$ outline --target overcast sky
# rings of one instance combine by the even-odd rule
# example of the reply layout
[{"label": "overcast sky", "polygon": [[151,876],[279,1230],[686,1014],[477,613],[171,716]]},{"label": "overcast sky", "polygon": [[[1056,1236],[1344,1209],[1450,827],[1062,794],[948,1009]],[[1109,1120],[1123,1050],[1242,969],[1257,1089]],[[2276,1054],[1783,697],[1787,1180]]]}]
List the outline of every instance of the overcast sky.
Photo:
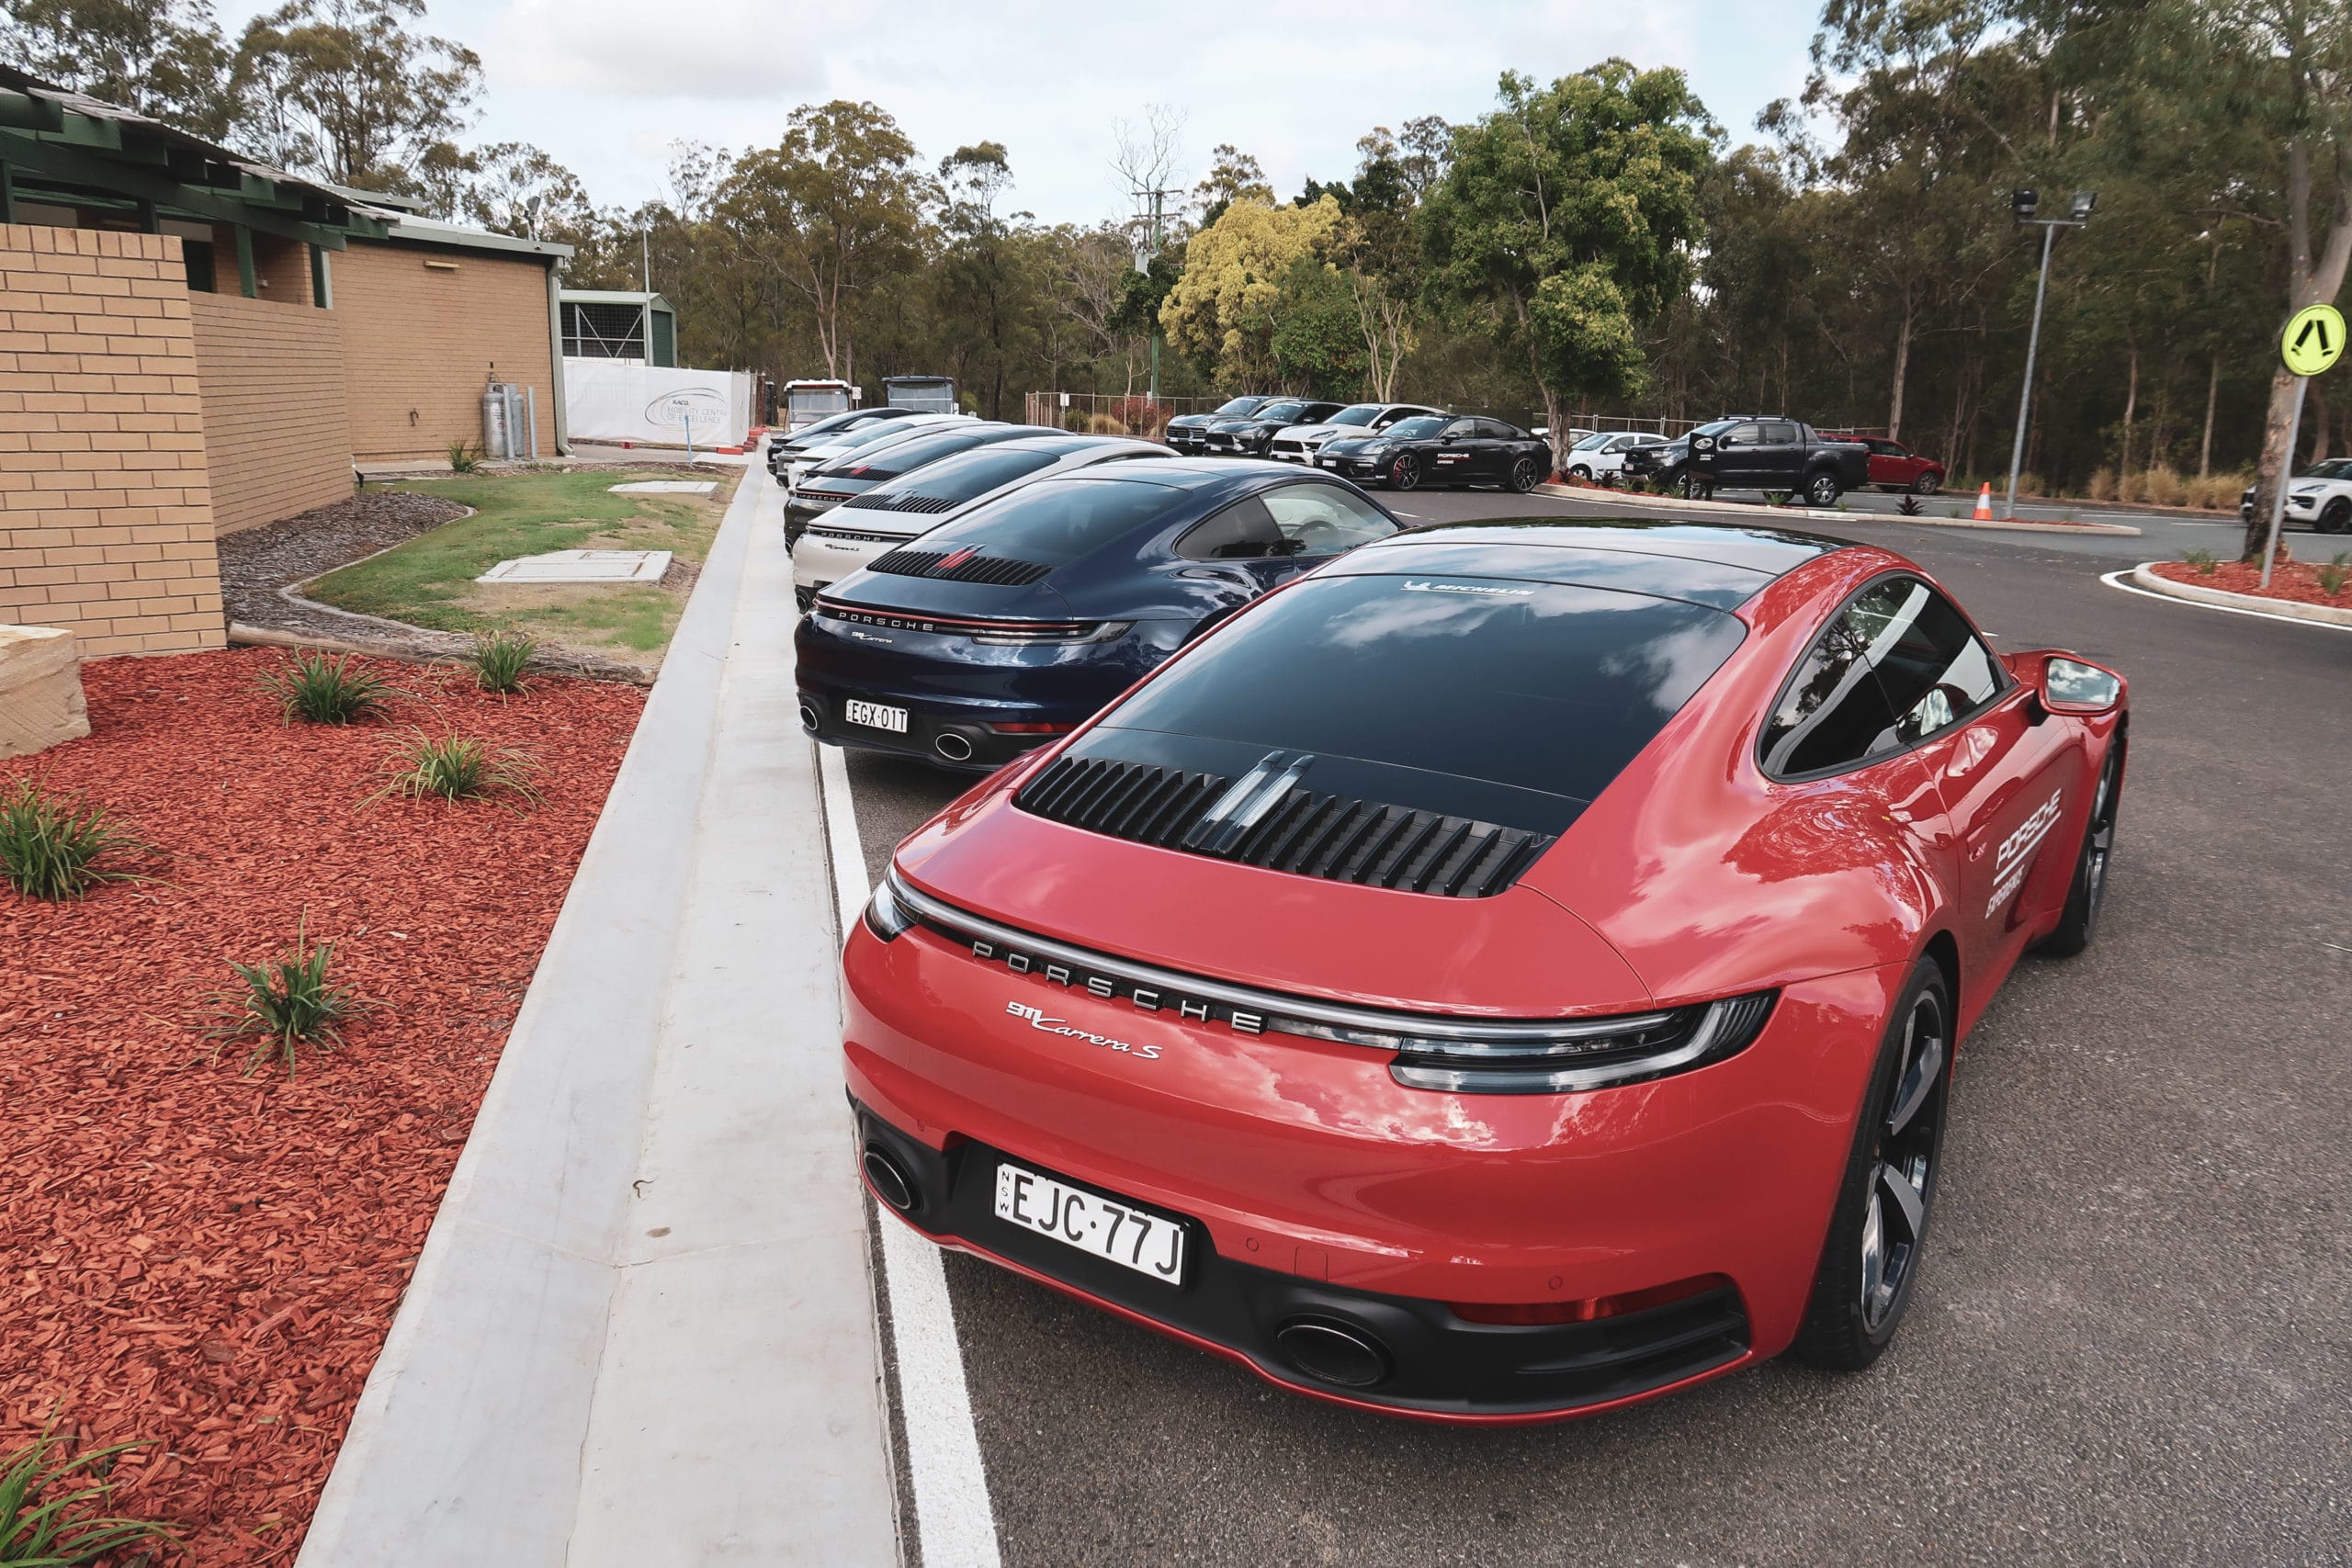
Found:
[{"label": "overcast sky", "polygon": [[[1492,107],[1497,75],[1510,67],[1545,81],[1618,53],[1643,66],[1679,65],[1736,144],[1766,102],[1801,91],[1819,0],[1514,0],[1326,3],[1199,0],[1138,5],[912,0],[431,0],[426,28],[478,50],[487,76],[476,139],[535,142],[582,177],[598,206],[628,206],[661,194],[669,144],[690,139],[733,150],[775,142],[794,106],[837,97],[871,99],[894,115],[931,165],[959,144],[994,139],[1009,148],[1016,205],[1046,221],[1091,222],[1127,208],[1110,167],[1114,121],[1161,102],[1187,115],[1181,175],[1187,185],[1205,172],[1212,146],[1227,141],[1260,157],[1279,194],[1352,172],[1358,136],[1429,112],[1466,120]],[[225,0],[220,17],[232,35],[265,0]]]}]

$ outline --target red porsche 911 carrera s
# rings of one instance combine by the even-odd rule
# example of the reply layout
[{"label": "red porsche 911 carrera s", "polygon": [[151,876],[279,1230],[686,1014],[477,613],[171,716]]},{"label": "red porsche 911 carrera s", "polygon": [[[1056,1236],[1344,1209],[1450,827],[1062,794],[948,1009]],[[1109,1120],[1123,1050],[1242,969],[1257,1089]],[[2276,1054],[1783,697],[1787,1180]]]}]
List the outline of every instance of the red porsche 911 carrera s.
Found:
[{"label": "red porsche 911 carrera s", "polygon": [[1867,1366],[1894,1336],[1916,1285],[1937,1192],[1954,1053],[2022,952],[2076,953],[2096,929],[2123,781],[2129,707],[2121,677],[2066,652],[1995,653],[1963,612],[1917,567],[1880,548],[1759,528],[1536,520],[1430,527],[1368,545],[1270,594],[1180,653],[1069,739],[1007,766],[902,843],[846,949],[845,1066],[870,1190],[918,1230],[1221,1354],[1296,1391],[1398,1415],[1472,1422],[1549,1419],[1657,1394],[1787,1350],[1833,1369]]}]

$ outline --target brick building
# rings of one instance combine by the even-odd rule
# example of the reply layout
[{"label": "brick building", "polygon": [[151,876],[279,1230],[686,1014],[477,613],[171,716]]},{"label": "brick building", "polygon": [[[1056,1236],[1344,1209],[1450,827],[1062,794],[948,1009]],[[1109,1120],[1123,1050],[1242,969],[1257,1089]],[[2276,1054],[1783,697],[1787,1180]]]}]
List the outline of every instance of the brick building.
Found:
[{"label": "brick building", "polygon": [[556,295],[566,248],[436,223],[401,202],[288,175],[147,118],[0,67],[0,623],[66,626],[89,655],[220,647],[224,640],[214,538],[348,496],[356,463],[443,459],[453,441],[480,439],[481,390],[492,378],[534,389],[537,450],[563,450]]}]

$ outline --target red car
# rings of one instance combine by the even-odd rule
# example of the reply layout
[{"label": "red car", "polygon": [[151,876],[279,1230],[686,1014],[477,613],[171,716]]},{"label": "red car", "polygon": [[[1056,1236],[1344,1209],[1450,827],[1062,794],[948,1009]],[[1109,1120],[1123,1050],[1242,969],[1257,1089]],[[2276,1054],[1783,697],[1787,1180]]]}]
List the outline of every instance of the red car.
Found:
[{"label": "red car", "polygon": [[1935,494],[1945,482],[1946,469],[1942,463],[1916,453],[1897,441],[1881,437],[1845,436],[1869,448],[1868,483],[1888,491],[1908,491],[1923,495]]},{"label": "red car", "polygon": [[1925,572],[1886,550],[1758,528],[1530,520],[1429,527],[1364,546],[1261,600],[1157,670],[1072,737],[1001,771],[904,841],[846,948],[845,1067],[870,1190],[917,1229],[1325,1399],[1427,1419],[1512,1423],[1592,1411],[1680,1387],[1789,1350],[1830,1368],[1869,1365],[1904,1317],[1935,1199],[1954,1053],[2022,951],[2077,952],[2095,931],[2123,779],[2128,701],[2122,678],[2065,653],[1996,654]]}]

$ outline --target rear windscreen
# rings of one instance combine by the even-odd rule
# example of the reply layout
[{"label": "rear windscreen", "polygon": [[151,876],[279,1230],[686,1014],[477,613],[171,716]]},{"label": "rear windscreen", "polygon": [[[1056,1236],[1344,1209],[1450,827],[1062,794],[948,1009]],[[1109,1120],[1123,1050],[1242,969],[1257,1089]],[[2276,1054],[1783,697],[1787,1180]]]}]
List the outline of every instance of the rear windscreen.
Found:
[{"label": "rear windscreen", "polygon": [[1046,468],[1058,459],[1046,452],[982,450],[940,463],[931,470],[914,478],[892,492],[945,499],[960,503]]},{"label": "rear windscreen", "polygon": [[857,478],[877,480],[892,479],[937,459],[970,449],[989,440],[992,434],[984,430],[962,430],[935,435],[916,436],[876,452],[874,457],[853,469]]},{"label": "rear windscreen", "polygon": [[1103,725],[1362,760],[1591,801],[1638,752],[1742,641],[1743,623],[1725,612],[1635,593],[1498,579],[1351,575],[1307,579],[1258,607],[1111,712]]},{"label": "rear windscreen", "polygon": [[951,533],[954,544],[984,547],[999,556],[1052,566],[1066,564],[1159,517],[1184,501],[1184,492],[1159,485],[1089,478],[1040,481],[988,504],[938,533],[943,539]]}]

